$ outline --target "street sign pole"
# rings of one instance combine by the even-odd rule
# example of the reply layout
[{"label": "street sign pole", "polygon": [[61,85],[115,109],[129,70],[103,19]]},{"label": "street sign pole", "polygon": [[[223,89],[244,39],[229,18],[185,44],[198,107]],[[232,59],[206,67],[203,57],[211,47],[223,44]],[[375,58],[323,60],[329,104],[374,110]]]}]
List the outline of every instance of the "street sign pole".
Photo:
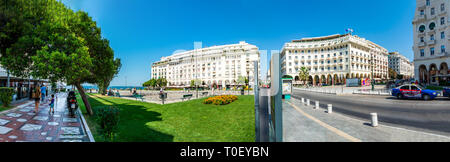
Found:
[{"label": "street sign pole", "polygon": [[260,98],[259,91],[259,85],[258,66],[258,61],[254,61],[254,89],[255,107],[255,136],[256,134],[255,141],[257,142],[261,142],[260,137],[260,122],[259,117],[260,119],[259,112],[259,96]]}]

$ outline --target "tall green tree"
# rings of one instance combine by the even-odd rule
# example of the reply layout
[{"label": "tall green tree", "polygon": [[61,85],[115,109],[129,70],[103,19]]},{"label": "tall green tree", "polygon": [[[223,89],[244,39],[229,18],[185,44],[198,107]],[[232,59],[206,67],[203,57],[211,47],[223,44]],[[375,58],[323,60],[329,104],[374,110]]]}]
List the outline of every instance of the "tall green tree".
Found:
[{"label": "tall green tree", "polygon": [[[85,83],[97,84],[101,81],[109,80],[111,74],[115,74],[118,70],[118,61],[114,59],[114,54],[110,48],[107,40],[101,37],[101,30],[88,14],[81,11],[75,12],[69,9],[63,4],[54,0],[35,0],[31,1],[21,0],[15,0],[18,2],[17,7],[22,15],[8,20],[8,24],[14,24],[18,20],[22,21],[21,35],[17,36],[10,34],[15,32],[7,32],[1,31],[3,38],[18,37],[17,41],[13,42],[2,55],[0,60],[2,65],[12,72],[11,74],[21,77],[27,77],[30,75],[36,78],[47,79],[54,81],[61,81],[65,82],[69,85],[74,85],[78,90],[88,112],[91,116],[93,112],[83,88],[81,85]],[[11,30],[18,30],[11,27]]]},{"label": "tall green tree", "polygon": [[156,85],[157,80],[153,78],[148,81],[144,83],[143,82],[143,87],[152,87],[153,89],[157,86]]},{"label": "tall green tree", "polygon": [[300,70],[299,74],[299,78],[302,82],[303,80],[304,85],[306,85],[306,84],[309,79],[309,73],[310,73],[308,68],[304,67],[301,67]]}]

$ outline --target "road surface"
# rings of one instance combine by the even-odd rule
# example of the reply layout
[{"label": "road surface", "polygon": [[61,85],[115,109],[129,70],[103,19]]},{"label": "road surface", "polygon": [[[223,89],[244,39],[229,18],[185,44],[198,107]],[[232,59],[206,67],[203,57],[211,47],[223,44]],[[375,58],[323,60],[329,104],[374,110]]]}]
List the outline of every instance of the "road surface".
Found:
[{"label": "road surface", "polygon": [[303,98],[311,100],[311,105],[314,105],[317,100],[320,102],[321,108],[325,109],[327,104],[333,104],[333,111],[344,115],[363,120],[370,121],[370,113],[378,112],[378,117],[380,124],[393,126],[443,135],[450,136],[450,100],[446,98],[439,98],[433,101],[411,100],[399,100],[394,97],[386,96],[353,95],[341,96],[296,90],[295,90],[293,92],[293,97],[299,99]]}]

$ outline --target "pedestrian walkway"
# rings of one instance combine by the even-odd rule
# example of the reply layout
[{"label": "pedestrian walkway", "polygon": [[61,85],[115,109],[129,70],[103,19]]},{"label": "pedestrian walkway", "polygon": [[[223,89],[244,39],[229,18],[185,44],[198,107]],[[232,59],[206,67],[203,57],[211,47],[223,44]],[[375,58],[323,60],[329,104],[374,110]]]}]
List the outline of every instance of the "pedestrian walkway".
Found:
[{"label": "pedestrian walkway", "polygon": [[309,106],[303,105],[298,99],[291,99],[293,100],[283,102],[283,117],[284,137],[284,141],[289,142],[450,142],[450,137],[394,127],[384,125],[380,125],[377,127],[370,126],[369,113],[367,121],[354,119],[337,113],[327,114],[325,108],[315,110],[313,106]]},{"label": "pedestrian walkway", "polygon": [[67,94],[60,93],[62,94],[57,95],[57,99],[55,105],[55,114],[49,114],[49,107],[48,102],[42,103],[40,104],[38,113],[33,113],[34,109],[34,101],[30,101],[11,110],[0,113],[0,142],[90,142],[89,138],[85,131],[84,127],[81,121],[82,120],[79,115],[75,118],[70,118],[68,115],[66,99]]}]

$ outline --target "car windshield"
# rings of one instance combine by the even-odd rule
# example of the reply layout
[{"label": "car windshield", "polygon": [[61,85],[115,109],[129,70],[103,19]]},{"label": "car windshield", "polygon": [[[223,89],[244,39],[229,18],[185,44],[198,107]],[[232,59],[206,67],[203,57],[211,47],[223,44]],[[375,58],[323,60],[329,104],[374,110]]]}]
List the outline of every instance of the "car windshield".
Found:
[{"label": "car windshield", "polygon": [[425,88],[419,85],[416,85],[417,87],[423,90],[425,89]]}]

